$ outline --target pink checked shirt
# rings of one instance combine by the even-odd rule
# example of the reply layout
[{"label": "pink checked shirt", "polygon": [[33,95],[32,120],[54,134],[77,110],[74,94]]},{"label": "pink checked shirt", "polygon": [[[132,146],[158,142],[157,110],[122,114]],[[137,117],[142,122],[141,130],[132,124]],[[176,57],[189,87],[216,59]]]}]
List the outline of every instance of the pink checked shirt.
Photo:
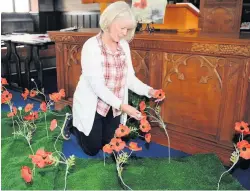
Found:
[{"label": "pink checked shirt", "polygon": [[[101,52],[103,57],[104,62],[102,63],[103,71],[104,71],[105,85],[121,100],[123,100],[125,89],[126,78],[127,72],[127,67],[125,54],[122,48],[119,43],[118,46],[117,51],[113,53],[113,52],[106,48],[104,44],[102,43],[101,36],[102,32],[97,35],[97,40],[101,49]],[[107,114],[111,106],[106,103],[99,98],[98,97],[97,108],[97,112],[101,115],[105,117]],[[121,111],[114,108],[112,108],[113,112],[113,116],[115,117],[121,114]]]}]

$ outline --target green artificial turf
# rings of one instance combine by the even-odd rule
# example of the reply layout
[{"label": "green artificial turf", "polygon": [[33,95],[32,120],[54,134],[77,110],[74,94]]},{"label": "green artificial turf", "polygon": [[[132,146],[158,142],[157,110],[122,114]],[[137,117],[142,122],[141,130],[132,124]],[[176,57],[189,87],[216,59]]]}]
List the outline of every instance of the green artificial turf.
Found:
[{"label": "green artificial turf", "polygon": [[[1,171],[2,175],[1,186],[3,190],[54,190],[54,180],[58,171],[58,167],[52,166],[42,169],[36,168],[35,171],[36,172],[32,184],[26,184],[21,177],[21,166],[29,166],[32,170],[33,166],[31,160],[28,155],[33,155],[26,140],[22,137],[18,137],[14,138],[13,134],[12,122],[11,118],[7,118],[7,113],[3,112],[1,114],[1,164],[2,162]],[[47,134],[46,132],[44,118],[42,118],[36,123],[37,127],[32,139],[31,143],[34,153],[36,153],[37,149],[42,148],[49,152],[53,152],[55,151],[54,147],[55,137],[59,135],[61,129],[57,128],[52,133],[49,129],[49,137],[47,139]],[[65,117],[57,117],[48,113],[47,121],[48,127],[49,128],[51,119],[57,119],[58,125],[62,125]],[[57,150],[62,151],[62,139],[57,141],[56,146]]]},{"label": "green artificial turf", "polygon": [[[218,181],[221,174],[226,170],[217,157],[212,154],[199,154],[188,157],[172,159],[169,165],[168,158],[160,158],[156,159],[144,158],[137,158],[129,159],[129,163],[125,167],[123,173],[124,182],[134,190],[154,190],[158,189],[171,190],[216,190]],[[1,128],[2,136],[2,179],[1,181],[3,190],[64,190],[64,184],[65,166],[63,165],[41,169],[36,168],[36,174],[34,178],[33,184],[29,185],[24,182],[20,175],[20,170],[22,166],[26,165],[32,168],[31,159],[27,157],[31,154],[27,142],[22,138],[18,138],[14,139],[12,133],[12,125],[11,120],[6,118],[6,113],[2,113],[2,124]],[[84,159],[76,158],[76,165],[71,169],[67,179],[67,190],[119,190],[123,189],[117,176],[116,167],[114,162],[111,158],[106,160],[106,165],[103,164],[103,160],[99,159]],[[38,128],[33,138],[32,146],[35,152],[38,148],[43,147],[48,151],[53,151],[54,136],[58,134],[58,130],[54,132],[50,132],[50,138],[47,139],[43,120],[38,123]],[[220,186],[220,190],[240,190],[244,189],[228,172],[222,179]],[[55,118],[59,121],[59,125],[62,125],[63,118],[55,117],[49,114],[48,121]],[[62,149],[62,141],[58,141],[57,147],[58,151]]]}]

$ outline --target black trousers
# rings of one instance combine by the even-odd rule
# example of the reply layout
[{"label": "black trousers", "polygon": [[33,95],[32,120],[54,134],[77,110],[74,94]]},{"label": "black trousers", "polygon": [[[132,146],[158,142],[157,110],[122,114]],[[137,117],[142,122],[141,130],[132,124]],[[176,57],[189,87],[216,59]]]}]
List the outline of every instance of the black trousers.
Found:
[{"label": "black trousers", "polygon": [[99,151],[99,150],[103,148],[104,145],[109,143],[110,141],[114,136],[115,130],[119,127],[120,121],[120,116],[113,117],[113,112],[111,107],[106,117],[101,116],[101,115],[96,112],[94,121],[92,129],[89,135],[90,136],[87,136],[83,133],[79,131],[76,127],[72,127],[71,132],[73,134],[76,136],[78,143],[85,153],[91,156],[92,156],[96,155]]}]

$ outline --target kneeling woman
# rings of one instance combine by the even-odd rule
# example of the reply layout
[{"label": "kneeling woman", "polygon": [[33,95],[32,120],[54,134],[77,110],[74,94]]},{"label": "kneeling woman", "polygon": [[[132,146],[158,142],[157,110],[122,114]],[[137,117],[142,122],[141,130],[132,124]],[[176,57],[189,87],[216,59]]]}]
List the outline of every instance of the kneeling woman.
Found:
[{"label": "kneeling woman", "polygon": [[[92,156],[97,154],[99,150],[113,138],[114,134],[120,123],[125,124],[127,115],[138,120],[141,120],[141,113],[135,108],[128,104],[128,88],[139,95],[144,95],[148,97],[152,97],[156,90],[141,82],[135,75],[132,63],[130,50],[128,42],[133,38],[136,26],[136,21],[128,4],[122,1],[108,5],[102,14],[99,22],[101,30],[99,34],[87,40],[84,44],[82,49],[81,58],[82,73],[75,92],[73,102],[73,116],[69,116],[63,127],[63,134],[65,139],[69,139],[71,132],[75,135],[79,144],[85,153]],[[71,123],[73,117],[73,125],[72,127]]]}]

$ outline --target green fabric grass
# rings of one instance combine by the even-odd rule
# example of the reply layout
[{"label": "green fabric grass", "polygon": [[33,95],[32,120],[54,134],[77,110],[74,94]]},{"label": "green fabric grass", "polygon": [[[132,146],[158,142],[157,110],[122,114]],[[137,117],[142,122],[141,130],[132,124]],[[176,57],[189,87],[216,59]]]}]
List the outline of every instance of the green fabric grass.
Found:
[{"label": "green fabric grass", "polygon": [[[1,170],[2,174],[2,178],[1,182],[3,190],[36,190],[40,189],[47,190],[53,190],[54,186],[54,180],[58,171],[58,167],[53,166],[47,167],[43,169],[35,168],[35,175],[33,178],[33,184],[25,184],[24,180],[21,177],[21,166],[29,166],[32,170],[33,165],[29,157],[32,153],[27,142],[24,137],[19,136],[14,138],[13,134],[12,122],[11,118],[7,118],[7,113],[2,112],[1,129],[1,137],[2,135],[1,144],[1,153],[2,157],[1,158],[2,165]],[[36,123],[37,127],[32,139],[31,144],[35,154],[38,148],[43,148],[47,151],[54,152],[54,147],[55,137],[59,135],[61,129],[57,128],[52,133],[49,129],[49,136],[47,139],[47,134],[46,132],[44,118],[43,118]],[[47,121],[48,128],[49,128],[51,120],[55,118],[60,126],[63,124],[64,117],[57,117],[51,114],[48,114]],[[58,140],[56,146],[57,150],[62,151],[62,140]],[[17,131],[17,125],[15,125],[16,129]]]},{"label": "green fabric grass", "polygon": [[[170,165],[167,158],[151,159],[147,158],[131,159],[128,165],[126,165],[123,175],[124,182],[134,190],[156,190],[160,189],[167,190],[216,190],[218,181],[220,176],[225,170],[217,157],[212,154],[200,154],[178,159],[172,159]],[[72,190],[118,190],[123,188],[118,179],[114,162],[109,159],[104,168],[103,160],[83,159],[77,159],[76,164],[76,168],[72,170],[68,177],[68,184],[67,189]],[[220,190],[245,190],[230,174],[226,174],[222,179],[220,186]],[[59,171],[55,183],[55,189],[62,189],[63,183],[61,180],[64,175],[64,171]]]},{"label": "green fabric grass", "polygon": [[[170,165],[167,158],[152,159],[146,158],[137,158],[129,159],[129,163],[125,167],[123,173],[124,182],[134,190],[154,190],[158,189],[171,190],[216,190],[218,181],[220,176],[225,170],[219,159],[214,154],[199,154],[188,157],[172,159]],[[3,190],[64,190],[64,185],[65,165],[48,167],[44,169],[36,168],[36,172],[32,185],[26,184],[20,176],[21,167],[26,165],[32,168],[33,166],[29,157],[31,152],[26,141],[21,137],[14,139],[12,132],[12,124],[11,119],[6,118],[6,113],[2,113],[2,126],[1,130],[2,134],[2,179],[1,181]],[[76,165],[70,171],[67,178],[67,190],[119,190],[124,189],[117,176],[116,167],[114,162],[111,158],[106,160],[105,167],[102,159],[82,159],[76,158]],[[46,136],[44,120],[40,120],[37,124],[38,128],[33,136],[32,146],[35,153],[38,148],[42,147],[47,151],[54,151],[53,145],[55,140],[55,136],[60,132],[57,128],[54,133],[49,131],[49,140]],[[240,190],[244,189],[228,172],[222,179],[220,186],[220,190]],[[64,118],[55,116],[48,114],[48,128],[52,119],[56,118],[60,126],[62,125]],[[62,149],[62,141],[58,140],[57,148],[60,152]]]}]

